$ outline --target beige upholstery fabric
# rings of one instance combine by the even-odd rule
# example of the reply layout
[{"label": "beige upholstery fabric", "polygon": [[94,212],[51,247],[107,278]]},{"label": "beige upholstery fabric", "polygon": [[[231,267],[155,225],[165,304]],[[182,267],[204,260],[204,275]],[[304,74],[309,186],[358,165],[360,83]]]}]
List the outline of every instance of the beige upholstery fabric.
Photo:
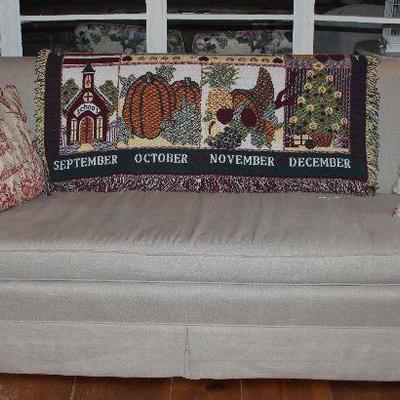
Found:
[{"label": "beige upholstery fabric", "polygon": [[391,213],[398,201],[396,195],[378,195],[373,198],[321,196],[313,194],[223,195],[216,194],[127,192],[123,193],[54,193],[50,198],[43,197],[0,216],[0,225],[8,228],[0,231],[0,279],[47,280],[73,279],[100,280],[213,282],[254,283],[358,283],[400,283],[400,225],[393,220]]},{"label": "beige upholstery fabric", "polygon": [[2,320],[13,321],[59,321],[103,323],[211,325],[272,326],[289,326],[294,327],[307,326],[383,328],[400,328],[400,285],[278,285],[254,284],[185,283],[171,282],[162,283],[146,282],[87,282],[67,281],[48,282],[0,281],[0,314]]},{"label": "beige upholstery fabric", "polygon": [[400,294],[399,285],[371,285],[349,286],[299,285],[293,286],[164,283],[72,282],[1,282],[0,287],[0,372],[142,377],[183,376],[190,378],[290,378],[368,380],[400,380],[400,324],[398,308]]},{"label": "beige upholstery fabric", "polygon": [[0,321],[0,372],[15,373],[62,375],[135,377],[160,377],[185,376],[185,343],[187,332],[184,326],[174,325],[94,323],[60,322],[24,322]]},{"label": "beige upholstery fabric", "polygon": [[[379,183],[381,192],[386,193],[391,193],[393,185],[397,177],[400,149],[399,131],[400,121],[400,114],[398,111],[400,108],[400,60],[383,59],[379,68],[379,87],[382,97],[379,126],[379,130],[381,138],[380,166]],[[21,96],[23,104],[27,112],[33,127],[35,126],[33,117],[34,111],[34,64],[35,60],[32,58],[14,59],[0,58],[0,85],[7,83],[15,83]]]},{"label": "beige upholstery fabric", "polygon": [[398,177],[400,148],[400,114],[398,110],[400,110],[400,59],[388,59],[382,61],[380,65],[379,76],[379,88],[381,95],[380,119],[379,123],[380,141],[381,147],[379,156],[380,160],[379,167],[380,167],[379,184],[382,192],[391,192],[394,183]]},{"label": "beige upholstery fabric", "polygon": [[189,362],[189,376],[196,379],[206,376],[216,379],[249,377],[256,378],[282,378],[304,379],[305,372],[314,379],[389,381],[400,381],[399,363],[400,357],[400,329],[377,329],[310,327],[221,327],[215,326],[209,327],[195,326],[188,329],[190,355]]},{"label": "beige upholstery fabric", "polygon": [[51,322],[12,322],[2,321],[0,325],[0,372],[129,377],[159,377],[182,376],[193,379],[206,378],[220,379],[231,378],[300,378],[383,381],[399,381],[400,331],[395,328],[377,328],[373,329],[355,328],[301,327],[221,326],[91,323]]}]

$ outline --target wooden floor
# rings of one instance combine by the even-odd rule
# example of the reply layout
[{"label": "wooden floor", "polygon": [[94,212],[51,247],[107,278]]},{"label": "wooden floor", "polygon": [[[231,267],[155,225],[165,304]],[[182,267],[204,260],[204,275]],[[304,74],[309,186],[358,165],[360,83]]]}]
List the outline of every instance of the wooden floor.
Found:
[{"label": "wooden floor", "polygon": [[273,380],[238,380],[216,381],[209,380],[191,381],[179,378],[167,379],[129,379],[39,376],[15,375],[0,375],[0,400],[131,400],[278,400],[400,400],[400,383],[346,382]]}]

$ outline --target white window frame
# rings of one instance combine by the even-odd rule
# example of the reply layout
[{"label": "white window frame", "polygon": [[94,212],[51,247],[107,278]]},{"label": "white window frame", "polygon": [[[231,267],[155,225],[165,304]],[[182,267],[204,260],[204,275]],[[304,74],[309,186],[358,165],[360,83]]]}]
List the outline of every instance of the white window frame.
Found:
[{"label": "white window frame", "polygon": [[96,119],[95,126],[96,124],[96,134],[95,136],[97,140],[101,140],[103,135],[103,133],[104,121],[102,116],[98,116]]},{"label": "white window frame", "polygon": [[78,122],[77,118],[72,118],[71,123],[71,129],[70,140],[72,143],[76,143],[78,140]]},{"label": "white window frame", "polygon": [[147,42],[147,53],[167,53],[167,27],[169,21],[259,21],[286,21],[293,22],[293,54],[313,54],[313,49],[315,22],[321,22],[348,23],[354,25],[366,23],[379,26],[392,25],[400,25],[400,18],[322,15],[315,14],[315,0],[293,0],[293,14],[228,14],[167,13],[167,0],[146,0],[146,13],[114,14],[100,14],[42,15],[21,15],[19,0],[0,0],[0,35],[2,56],[22,56],[23,52],[22,43],[22,24],[36,22],[75,21],[112,21],[125,20],[146,22]]}]

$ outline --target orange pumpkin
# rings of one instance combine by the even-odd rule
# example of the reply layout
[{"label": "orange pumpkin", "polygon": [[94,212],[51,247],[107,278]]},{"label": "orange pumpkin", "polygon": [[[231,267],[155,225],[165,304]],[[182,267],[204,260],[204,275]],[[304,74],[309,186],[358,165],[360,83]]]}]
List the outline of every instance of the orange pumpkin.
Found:
[{"label": "orange pumpkin", "polygon": [[170,85],[161,77],[148,71],[146,74],[138,78],[131,86],[126,97],[123,109],[123,115],[126,125],[130,127],[136,135],[143,138],[153,139],[160,135],[162,122],[171,120],[172,113],[173,109],[174,99]]},{"label": "orange pumpkin", "polygon": [[200,87],[197,82],[192,81],[190,77],[185,77],[183,80],[177,81],[172,84],[172,89],[174,94],[174,98],[175,102],[174,107],[175,110],[180,110],[182,107],[184,102],[189,103],[194,103],[196,112],[200,113],[201,105],[201,94]]}]

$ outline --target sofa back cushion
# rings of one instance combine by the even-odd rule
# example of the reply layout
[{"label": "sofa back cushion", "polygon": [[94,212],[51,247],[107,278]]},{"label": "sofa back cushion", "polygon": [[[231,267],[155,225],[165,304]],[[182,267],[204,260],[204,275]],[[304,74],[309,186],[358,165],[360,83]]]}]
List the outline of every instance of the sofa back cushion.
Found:
[{"label": "sofa back cushion", "polygon": [[378,87],[381,94],[381,100],[379,116],[380,149],[379,162],[379,181],[380,191],[386,193],[391,193],[395,181],[397,180],[400,161],[400,88],[400,59],[382,59],[379,68],[379,76]]},{"label": "sofa back cushion", "polygon": [[0,89],[0,212],[8,208],[17,205],[38,195],[43,191],[45,184],[43,169],[41,161],[35,151],[30,134],[30,130],[27,121],[27,117],[20,101],[15,86],[6,86]]}]

